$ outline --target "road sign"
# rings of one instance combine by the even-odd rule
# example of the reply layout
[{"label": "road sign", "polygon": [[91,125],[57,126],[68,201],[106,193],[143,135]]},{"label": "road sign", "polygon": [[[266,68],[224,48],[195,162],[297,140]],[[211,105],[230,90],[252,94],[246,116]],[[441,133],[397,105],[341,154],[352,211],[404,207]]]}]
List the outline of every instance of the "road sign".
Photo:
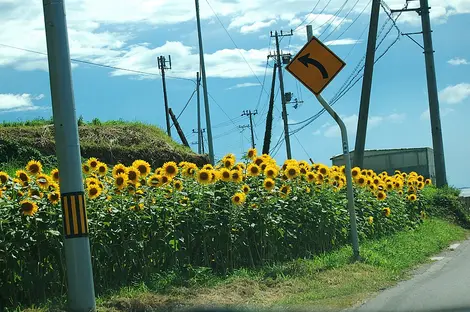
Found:
[{"label": "road sign", "polygon": [[311,37],[313,38],[303,47],[286,68],[290,73],[307,87],[311,91],[316,95],[319,95],[324,89],[335,77],[343,68],[346,64],[326,46],[315,37]]}]

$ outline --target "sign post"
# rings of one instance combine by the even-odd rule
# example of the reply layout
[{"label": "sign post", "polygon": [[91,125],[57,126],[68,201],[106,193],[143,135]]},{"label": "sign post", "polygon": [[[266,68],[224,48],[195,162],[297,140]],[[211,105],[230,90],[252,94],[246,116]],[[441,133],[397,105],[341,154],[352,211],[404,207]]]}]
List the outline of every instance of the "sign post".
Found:
[{"label": "sign post", "polygon": [[319,102],[335,121],[340,128],[342,140],[342,147],[345,163],[347,186],[348,207],[350,219],[351,233],[351,240],[353,251],[353,256],[355,260],[359,260],[359,247],[356,218],[354,203],[354,198],[351,168],[347,130],[343,121],[328,103],[322,98],[321,93],[343,68],[346,64],[327,47],[316,38],[312,37],[293,59],[286,69],[288,71],[315,95]]},{"label": "sign post", "polygon": [[64,233],[64,243],[68,288],[68,299],[69,311],[84,312],[96,311],[96,307],[90,251],[84,193],[83,179],[81,168],[81,158],[72,82],[70,56],[66,20],[63,0],[43,0],[43,4],[50,80],[57,158],[60,177],[60,186]]}]

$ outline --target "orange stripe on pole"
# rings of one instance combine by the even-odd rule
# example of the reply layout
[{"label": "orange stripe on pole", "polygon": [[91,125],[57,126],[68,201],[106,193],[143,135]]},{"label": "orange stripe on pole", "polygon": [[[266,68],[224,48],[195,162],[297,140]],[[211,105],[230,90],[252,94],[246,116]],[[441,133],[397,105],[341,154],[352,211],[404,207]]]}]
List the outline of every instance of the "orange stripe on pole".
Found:
[{"label": "orange stripe on pole", "polygon": [[81,228],[82,234],[86,234],[87,232],[85,225],[86,221],[85,217],[86,217],[85,207],[84,202],[84,196],[82,195],[78,195],[78,199],[80,214]]},{"label": "orange stripe on pole", "polygon": [[71,195],[73,196],[70,196],[71,200],[71,204],[73,221],[74,234],[76,235],[79,233],[77,216],[76,205],[76,201],[75,201],[76,196],[75,195]]},{"label": "orange stripe on pole", "polygon": [[69,209],[68,202],[68,198],[66,195],[63,199],[64,210],[65,226],[65,231],[66,235],[71,235],[70,224]]}]

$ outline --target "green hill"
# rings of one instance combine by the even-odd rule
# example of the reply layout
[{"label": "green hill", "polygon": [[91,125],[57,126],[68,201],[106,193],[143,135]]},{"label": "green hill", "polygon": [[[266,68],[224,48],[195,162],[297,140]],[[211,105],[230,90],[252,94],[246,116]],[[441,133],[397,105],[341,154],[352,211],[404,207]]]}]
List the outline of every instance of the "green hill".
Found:
[{"label": "green hill", "polygon": [[[96,157],[106,163],[111,164],[122,163],[129,166],[135,159],[143,159],[149,162],[152,167],[160,166],[167,161],[191,161],[201,166],[209,162],[207,155],[197,155],[190,149],[174,141],[163,131],[157,127],[137,122],[110,121],[101,123],[97,118],[88,124],[79,119],[79,132],[82,158]],[[55,162],[54,124],[49,120],[36,120],[32,121],[7,123],[0,124],[0,165],[16,163],[23,166],[31,158],[43,160],[46,164]]]}]

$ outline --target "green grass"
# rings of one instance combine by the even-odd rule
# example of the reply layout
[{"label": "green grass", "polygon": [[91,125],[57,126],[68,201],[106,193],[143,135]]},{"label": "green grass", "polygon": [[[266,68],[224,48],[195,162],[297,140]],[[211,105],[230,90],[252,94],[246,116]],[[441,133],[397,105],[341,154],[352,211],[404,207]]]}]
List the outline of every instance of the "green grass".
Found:
[{"label": "green grass", "polygon": [[[183,274],[172,272],[155,276],[154,280],[121,290],[101,297],[97,299],[98,311],[114,312],[119,311],[173,311],[185,307],[211,305],[253,310],[260,310],[278,308],[283,310],[291,308],[300,309],[307,308],[311,311],[340,310],[358,303],[380,290],[391,286],[410,275],[411,270],[418,265],[429,261],[430,256],[437,253],[454,241],[465,239],[469,232],[448,222],[437,219],[425,221],[417,230],[399,233],[390,237],[374,241],[361,242],[362,262],[352,263],[351,258],[352,251],[350,247],[345,247],[330,253],[324,254],[309,260],[297,260],[283,264],[267,266],[257,270],[238,270],[228,277],[215,276],[207,269],[192,269]],[[54,310],[53,305],[28,311],[34,312]]]}]

